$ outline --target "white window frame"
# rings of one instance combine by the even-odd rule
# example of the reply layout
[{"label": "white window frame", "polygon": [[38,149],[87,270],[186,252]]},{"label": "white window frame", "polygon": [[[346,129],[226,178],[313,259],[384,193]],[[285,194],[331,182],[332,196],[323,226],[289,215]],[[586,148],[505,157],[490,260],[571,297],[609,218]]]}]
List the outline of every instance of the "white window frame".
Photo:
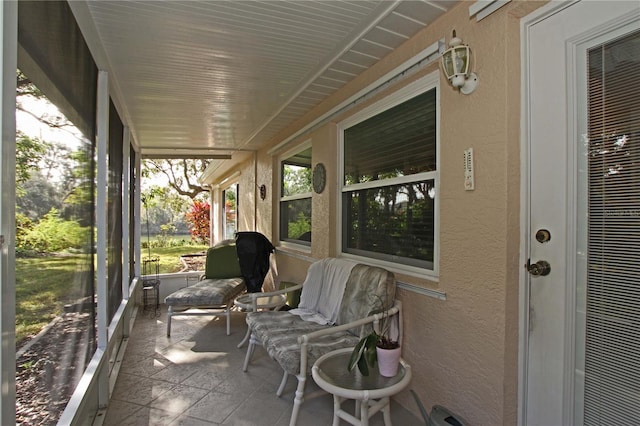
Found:
[{"label": "white window frame", "polygon": [[[413,276],[437,281],[439,274],[439,230],[440,160],[440,83],[439,71],[435,71],[409,84],[339,123],[337,127],[338,133],[338,156],[337,179],[339,183],[339,190],[337,198],[337,221],[336,234],[337,248],[341,257],[350,258],[357,261],[383,267],[391,271]],[[436,171],[426,172],[384,180],[384,185],[393,185],[426,180],[433,180],[436,193],[434,200],[434,247],[433,270],[420,267],[402,264],[380,259],[343,252],[343,237],[342,233],[343,225],[343,193],[355,190],[377,187],[381,186],[381,181],[366,182],[350,185],[347,190],[344,184],[344,131],[357,124],[426,92],[435,88],[436,95]]]},{"label": "white window frame", "polygon": [[[312,142],[310,139],[279,155],[277,159],[277,180],[278,186],[277,219],[277,236],[279,244],[283,247],[287,247],[294,248],[299,251],[311,252],[311,244],[308,245],[291,241],[280,240],[281,222],[281,204],[282,202],[299,200],[308,198],[312,200],[313,195],[312,191],[305,193],[288,196],[283,196],[282,191],[283,183],[282,166],[282,162],[288,158],[307,149],[312,148]],[[312,210],[311,220],[313,228],[313,208]]]}]

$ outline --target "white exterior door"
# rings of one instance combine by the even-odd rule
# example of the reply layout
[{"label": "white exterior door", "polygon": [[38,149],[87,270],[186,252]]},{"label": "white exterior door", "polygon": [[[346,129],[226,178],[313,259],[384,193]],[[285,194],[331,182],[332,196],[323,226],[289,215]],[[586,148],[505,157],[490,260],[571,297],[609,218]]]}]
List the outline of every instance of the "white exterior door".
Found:
[{"label": "white exterior door", "polygon": [[[527,232],[524,245],[525,259],[530,261],[529,272],[523,274],[523,357],[521,423],[528,425],[640,424],[640,84],[632,82],[640,80],[640,3],[635,1],[583,1],[560,6],[552,2],[534,18],[524,24],[525,74],[525,144],[528,180],[524,189]],[[612,95],[616,85],[626,88]],[[610,100],[606,96],[619,96],[621,100]],[[625,66],[626,75],[616,72]]]}]

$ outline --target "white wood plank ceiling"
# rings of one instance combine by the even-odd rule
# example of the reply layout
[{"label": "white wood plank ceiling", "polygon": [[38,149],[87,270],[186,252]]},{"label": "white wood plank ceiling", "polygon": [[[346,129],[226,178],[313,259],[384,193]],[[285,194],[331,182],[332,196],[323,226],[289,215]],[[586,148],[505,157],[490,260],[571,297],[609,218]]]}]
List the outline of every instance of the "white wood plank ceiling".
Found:
[{"label": "white wood plank ceiling", "polygon": [[256,149],[366,69],[380,60],[432,21],[455,5],[457,1],[301,1],[103,1],[86,1],[88,13],[84,19],[90,19],[104,51],[121,112],[130,124],[132,133],[143,154],[223,154]]}]

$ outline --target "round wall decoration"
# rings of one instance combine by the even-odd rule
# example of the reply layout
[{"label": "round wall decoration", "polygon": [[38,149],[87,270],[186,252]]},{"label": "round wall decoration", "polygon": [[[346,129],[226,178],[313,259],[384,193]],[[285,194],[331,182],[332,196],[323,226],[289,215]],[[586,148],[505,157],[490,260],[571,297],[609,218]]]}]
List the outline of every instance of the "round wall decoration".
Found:
[{"label": "round wall decoration", "polygon": [[325,167],[323,163],[318,163],[313,170],[312,180],[313,188],[316,193],[322,193],[325,187],[326,181],[326,171]]}]

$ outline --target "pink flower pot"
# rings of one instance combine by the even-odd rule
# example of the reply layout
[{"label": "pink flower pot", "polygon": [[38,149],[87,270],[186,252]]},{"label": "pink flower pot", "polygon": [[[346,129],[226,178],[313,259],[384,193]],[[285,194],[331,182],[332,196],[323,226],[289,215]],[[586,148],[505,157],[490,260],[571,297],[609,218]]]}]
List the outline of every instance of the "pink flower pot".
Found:
[{"label": "pink flower pot", "polygon": [[400,362],[401,349],[400,347],[393,349],[383,349],[376,347],[378,367],[381,376],[388,377],[393,377],[397,374],[398,370],[399,360]]}]

